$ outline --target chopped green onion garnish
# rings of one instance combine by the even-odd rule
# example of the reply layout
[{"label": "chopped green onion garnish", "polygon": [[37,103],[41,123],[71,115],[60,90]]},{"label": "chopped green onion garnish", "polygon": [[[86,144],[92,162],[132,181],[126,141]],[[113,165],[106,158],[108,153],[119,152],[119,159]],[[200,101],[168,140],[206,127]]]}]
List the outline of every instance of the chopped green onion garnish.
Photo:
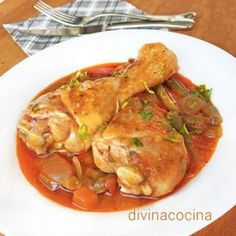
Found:
[{"label": "chopped green onion garnish", "polygon": [[143,119],[147,121],[151,120],[153,116],[153,115],[151,111],[142,111],[141,110],[140,115],[142,118]]},{"label": "chopped green onion garnish", "polygon": [[66,84],[64,84],[59,87],[60,90],[64,90],[68,88],[68,85]]},{"label": "chopped green onion garnish", "polygon": [[77,71],[69,81],[68,84],[69,87],[73,88],[77,88],[81,86],[81,84],[80,80],[82,79],[85,80],[83,79],[87,79],[89,78],[89,74],[88,76],[87,72],[85,72]]},{"label": "chopped green onion garnish", "polygon": [[166,118],[168,123],[175,129],[179,132],[179,131],[182,127],[183,125],[183,121],[181,116],[176,112],[168,112],[167,116]]},{"label": "chopped green onion garnish", "polygon": [[188,104],[189,108],[192,109],[196,106],[196,102]]},{"label": "chopped green onion garnish", "polygon": [[129,103],[129,100],[127,100],[123,102],[121,106],[121,109],[125,108]]},{"label": "chopped green onion garnish", "polygon": [[137,147],[142,147],[143,145],[143,144],[139,139],[135,137],[136,138],[132,138],[132,144]]},{"label": "chopped green onion garnish", "polygon": [[126,78],[127,76],[127,72],[125,71],[117,71],[113,73],[112,76],[113,77],[120,78],[121,79],[122,78]]},{"label": "chopped green onion garnish", "polygon": [[81,140],[85,140],[88,136],[88,130],[87,125],[83,124],[79,127],[78,133]]},{"label": "chopped green onion garnish", "polygon": [[173,117],[169,114],[167,114],[166,118],[168,123],[172,126],[170,127],[176,128],[175,125],[175,123]]},{"label": "chopped green onion garnish", "polygon": [[148,87],[147,81],[144,81],[144,85],[147,91],[151,94],[155,94],[155,92],[151,89]]},{"label": "chopped green onion garnish", "polygon": [[88,79],[89,77],[88,73],[86,72],[77,71],[75,74],[75,78],[79,79],[83,78],[81,79]]},{"label": "chopped green onion garnish", "polygon": [[184,123],[182,127],[179,131],[179,133],[181,133],[183,135],[189,135],[189,132],[185,124]]},{"label": "chopped green onion garnish", "polygon": [[181,137],[178,135],[170,135],[166,137],[166,140],[173,142],[181,142]]},{"label": "chopped green onion garnish", "polygon": [[71,88],[76,88],[81,86],[81,82],[79,81],[80,80],[75,77],[74,77],[68,82],[68,86]]},{"label": "chopped green onion garnish", "polygon": [[191,92],[191,94],[197,97],[204,99],[205,101],[209,101],[211,97],[212,91],[212,89],[209,89],[205,86],[207,85],[200,85],[200,86],[196,88],[196,89]]},{"label": "chopped green onion garnish", "polygon": [[150,103],[151,102],[147,99],[143,99],[144,106],[145,105],[149,105]]}]

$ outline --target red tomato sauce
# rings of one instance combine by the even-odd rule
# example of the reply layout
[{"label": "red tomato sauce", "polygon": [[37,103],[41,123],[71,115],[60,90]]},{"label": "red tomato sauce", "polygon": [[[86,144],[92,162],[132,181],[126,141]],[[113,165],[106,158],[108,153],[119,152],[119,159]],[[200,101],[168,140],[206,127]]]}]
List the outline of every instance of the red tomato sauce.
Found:
[{"label": "red tomato sauce", "polygon": [[[20,167],[24,175],[29,182],[43,195],[54,202],[73,209],[81,210],[72,203],[73,194],[62,190],[52,191],[41,184],[38,178],[42,159],[28,149],[24,142],[23,142],[17,134],[16,142],[17,140],[17,154]],[[204,166],[210,159],[217,145],[217,143],[221,134],[221,127],[216,127],[219,136],[213,139],[210,139],[200,134],[193,136],[192,141],[199,151],[199,155],[195,160],[191,160],[186,174],[184,178],[179,185],[175,188],[174,192],[178,190],[192,178],[196,176]],[[99,194],[97,207],[92,211],[103,212],[108,212],[125,210],[140,207],[144,205],[150,204],[161,199],[151,199],[128,196],[122,195],[119,190],[117,186],[114,195],[103,194]],[[111,76],[115,69],[122,63],[111,63],[109,64],[103,64],[83,69],[82,71],[86,71],[90,76],[95,78],[107,76]],[[39,93],[37,96],[56,89],[70,79],[72,75],[69,75],[55,82]],[[79,158],[83,167],[95,164],[91,163],[92,155],[91,150],[77,155]],[[197,87],[190,80],[181,75],[177,74],[174,76],[188,88],[191,89]]]}]

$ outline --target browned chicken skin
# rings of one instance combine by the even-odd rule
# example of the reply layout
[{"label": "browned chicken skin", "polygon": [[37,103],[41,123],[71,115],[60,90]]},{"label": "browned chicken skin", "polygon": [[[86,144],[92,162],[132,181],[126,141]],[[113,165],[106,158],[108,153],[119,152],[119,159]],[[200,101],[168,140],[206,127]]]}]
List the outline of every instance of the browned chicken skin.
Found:
[{"label": "browned chicken skin", "polygon": [[117,108],[117,104],[121,104],[128,98],[137,93],[149,88],[160,84],[178,71],[177,60],[175,54],[160,43],[146,44],[140,49],[137,60],[121,68],[114,77],[102,78],[93,81],[87,80],[81,83],[77,77],[66,86],[64,86],[54,91],[41,96],[34,100],[25,111],[19,122],[18,126],[19,134],[28,147],[38,154],[43,155],[53,152],[79,153],[90,148],[92,139],[100,127],[111,119]]},{"label": "browned chicken skin", "polygon": [[137,60],[127,64],[125,68],[121,67],[121,71],[123,70],[124,77],[121,81],[120,89],[119,94],[119,101],[123,102],[126,99],[139,92],[144,91],[148,86],[148,88],[159,85],[165,81],[178,71],[177,59],[175,55],[172,51],[168,49],[162,44],[158,43],[154,44],[145,44],[140,50],[138,54]]},{"label": "browned chicken skin", "polygon": [[120,110],[114,117],[108,126],[104,130],[100,130],[94,138],[92,147],[95,163],[102,171],[109,173],[116,173],[118,177],[118,181],[122,192],[130,194],[157,197],[170,193],[174,188],[183,178],[187,169],[188,157],[183,137],[170,126],[165,117],[166,111],[161,109],[158,104],[158,101],[155,95],[146,94],[141,96],[136,96],[129,99],[125,107]]}]

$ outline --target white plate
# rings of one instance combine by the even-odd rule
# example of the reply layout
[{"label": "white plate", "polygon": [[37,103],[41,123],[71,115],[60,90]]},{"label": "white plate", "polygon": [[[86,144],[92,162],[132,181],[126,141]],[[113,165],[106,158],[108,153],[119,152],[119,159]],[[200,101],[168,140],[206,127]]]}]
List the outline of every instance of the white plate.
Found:
[{"label": "white plate", "polygon": [[[166,235],[184,235],[192,233],[212,222],[234,206],[236,197],[236,190],[235,185],[236,173],[235,169],[236,165],[236,106],[233,98],[236,86],[236,62],[234,58],[222,50],[210,44],[197,39],[179,34],[160,31],[140,30],[129,30],[94,34],[73,39],[49,48],[28,58],[3,75],[0,81],[0,156],[0,230],[8,236],[28,236],[102,235],[151,235],[155,234]],[[20,169],[17,161],[15,144],[16,124],[20,114],[33,96],[51,82],[78,69],[98,63],[124,61],[131,57],[135,57],[139,48],[145,43],[158,41],[163,42],[177,54],[179,60],[180,72],[196,83],[204,83],[213,88],[213,100],[219,109],[224,119],[223,126],[224,135],[220,140],[215,153],[210,161],[195,179],[190,182],[176,193],[154,204],[142,208],[139,212],[148,213],[156,211],[179,214],[189,212],[196,217],[196,212],[212,212],[212,221],[202,220],[165,220],[139,220],[129,221],[128,216],[129,211],[114,213],[91,213],[72,210],[54,203],[43,196],[27,182]]]}]

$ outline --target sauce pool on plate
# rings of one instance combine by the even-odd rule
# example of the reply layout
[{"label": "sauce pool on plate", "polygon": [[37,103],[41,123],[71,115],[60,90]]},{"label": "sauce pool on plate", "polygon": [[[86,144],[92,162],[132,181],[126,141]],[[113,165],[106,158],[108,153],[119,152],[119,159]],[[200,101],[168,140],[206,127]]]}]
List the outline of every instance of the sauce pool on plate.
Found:
[{"label": "sauce pool on plate", "polygon": [[[39,178],[44,164],[45,158],[40,157],[30,150],[17,134],[17,154],[20,166],[23,173],[27,179],[42,195],[55,202],[67,207],[79,210],[88,210],[100,212],[108,212],[125,210],[140,207],[144,205],[150,204],[163,198],[155,198],[140,197],[122,194],[117,184],[113,184],[112,188],[108,187],[108,190],[99,194],[95,198],[91,198],[91,202],[96,202],[92,208],[93,209],[83,209],[83,207],[78,207],[75,203],[75,201],[81,201],[81,199],[73,200],[73,191],[67,191],[66,189],[60,188],[53,191],[45,186]],[[190,159],[187,171],[182,181],[175,187],[174,192],[179,190],[184,185],[192,178],[196,176],[209,160],[213,154],[222,131],[221,128],[220,122],[213,120],[209,122],[202,118],[202,112],[197,112],[191,113],[193,109],[196,109],[197,104],[190,105],[190,111],[186,105],[189,101],[181,100],[181,92],[173,88],[172,84],[167,82],[165,86],[170,96],[174,98],[179,107],[185,111],[184,121],[186,125],[183,130],[180,130],[183,134]],[[98,65],[83,69],[82,72],[86,72],[89,76],[89,79],[94,79],[112,76],[113,72],[123,63],[109,63],[107,64]],[[90,150],[76,155],[80,162],[83,173],[87,173],[87,170],[92,170],[99,171],[94,163],[92,151]],[[194,93],[198,87],[190,81],[190,80],[179,74],[175,74],[173,78],[188,90]],[[39,93],[36,97],[56,89],[69,81],[73,75],[69,75],[55,82]],[[60,154],[60,158],[67,163],[72,164],[72,158],[65,154]],[[167,111],[169,111],[165,104],[161,103],[160,106]],[[207,94],[208,91],[202,87],[202,91],[198,90],[203,94]],[[84,194],[87,194],[86,189]]]}]

